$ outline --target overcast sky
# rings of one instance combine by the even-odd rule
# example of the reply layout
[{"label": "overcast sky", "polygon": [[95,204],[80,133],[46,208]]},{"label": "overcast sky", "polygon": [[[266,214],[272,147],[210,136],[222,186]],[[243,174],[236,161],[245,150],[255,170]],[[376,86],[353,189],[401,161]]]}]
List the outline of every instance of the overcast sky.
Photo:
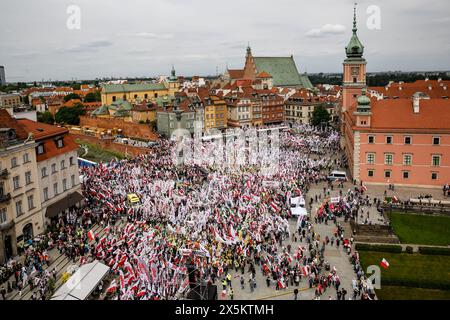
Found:
[{"label": "overcast sky", "polygon": [[[0,0],[0,65],[5,65],[7,81],[82,79],[93,79],[98,77],[153,76],[169,73],[173,63],[179,75],[212,75],[223,72],[227,64],[232,68],[243,68],[246,44],[250,42],[254,56],[294,56],[300,72],[341,72],[342,62],[345,57],[344,49],[351,36],[353,9],[353,0],[317,0],[313,1],[295,0],[73,0]],[[368,61],[368,71],[406,70],[450,70],[450,0],[359,0],[358,5],[358,35],[365,47],[365,57]],[[67,25],[67,7],[76,4],[81,10],[80,29],[68,30]],[[371,4],[380,7],[381,30],[370,30],[367,26],[368,15],[366,11]]]}]

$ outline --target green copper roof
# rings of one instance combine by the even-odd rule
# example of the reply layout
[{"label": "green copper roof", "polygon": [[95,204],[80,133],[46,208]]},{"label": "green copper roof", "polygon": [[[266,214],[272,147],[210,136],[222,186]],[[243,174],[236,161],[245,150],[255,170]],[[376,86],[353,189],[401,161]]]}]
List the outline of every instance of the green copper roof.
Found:
[{"label": "green copper roof", "polygon": [[121,110],[130,111],[132,107],[131,103],[127,101],[125,101],[121,99],[119,99],[112,103],[108,108],[112,110]]},{"label": "green copper roof", "polygon": [[360,112],[370,112],[371,106],[370,107],[371,100],[366,94],[366,89],[364,88],[363,87],[361,97],[360,95],[357,99],[358,106],[357,104],[357,111]]},{"label": "green copper roof", "polygon": [[108,107],[105,105],[102,106],[96,109],[91,113],[94,115],[107,115],[109,114]]},{"label": "green copper roof", "polygon": [[362,56],[364,51],[364,47],[360,41],[357,35],[356,11],[356,5],[354,8],[354,14],[353,27],[352,31],[353,33],[349,43],[346,48],[346,54],[348,58],[361,58]]},{"label": "green copper roof", "polygon": [[160,90],[164,90],[167,88],[161,83],[142,83],[138,84],[111,84],[103,85],[103,92],[108,93],[119,93],[134,92],[145,91]]},{"label": "green copper roof", "polygon": [[254,59],[258,73],[265,71],[270,74],[273,78],[273,86],[301,86],[307,88],[312,86],[307,76],[301,75],[299,74],[294,60],[292,56],[290,57],[254,57]]}]

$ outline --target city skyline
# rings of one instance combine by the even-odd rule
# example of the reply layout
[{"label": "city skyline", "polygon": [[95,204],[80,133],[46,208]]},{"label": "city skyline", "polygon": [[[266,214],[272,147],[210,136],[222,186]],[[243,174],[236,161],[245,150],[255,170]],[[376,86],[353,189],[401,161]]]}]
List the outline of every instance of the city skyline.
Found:
[{"label": "city skyline", "polygon": [[[351,35],[353,1],[310,4],[287,0],[278,4],[276,9],[252,0],[237,5],[211,6],[209,2],[201,0],[181,1],[175,0],[146,2],[137,0],[126,15],[117,1],[59,1],[47,0],[36,3],[23,0],[14,2],[6,1],[2,3],[0,26],[3,31],[3,40],[0,44],[0,65],[4,65],[8,82],[52,80],[89,79],[108,77],[151,77],[169,73],[172,64],[176,65],[177,73],[188,76],[195,75],[215,75],[216,71],[223,73],[227,65],[231,68],[243,68],[243,54],[249,41],[256,56],[294,56],[300,72],[317,73],[336,73],[342,71],[342,59],[345,55],[344,48]],[[365,49],[365,56],[369,59],[368,72],[377,72],[393,70],[412,71],[433,71],[450,69],[447,59],[450,52],[450,46],[447,41],[449,34],[447,25],[450,20],[445,14],[450,4],[440,1],[409,1],[406,9],[403,0],[395,3],[381,1],[358,1],[358,32]],[[67,29],[67,21],[71,15],[66,10],[71,4],[80,8],[80,29],[71,30]],[[380,29],[368,30],[367,21],[371,15],[366,11],[371,5],[380,8]],[[428,35],[433,30],[433,38]],[[32,29],[23,26],[32,25]],[[53,10],[46,10],[51,5]]]}]

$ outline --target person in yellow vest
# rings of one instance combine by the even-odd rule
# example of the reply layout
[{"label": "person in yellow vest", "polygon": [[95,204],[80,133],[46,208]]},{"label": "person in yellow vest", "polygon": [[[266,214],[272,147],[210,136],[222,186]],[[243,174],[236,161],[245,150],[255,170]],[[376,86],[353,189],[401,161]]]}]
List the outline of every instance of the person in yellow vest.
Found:
[{"label": "person in yellow vest", "polygon": [[226,277],[227,284],[228,283],[231,287],[231,281],[232,277],[230,273],[228,273]]},{"label": "person in yellow vest", "polygon": [[234,293],[232,288],[230,286],[229,292],[230,300],[234,300]]},{"label": "person in yellow vest", "polygon": [[225,277],[222,282],[223,288],[223,290],[226,290],[227,284],[227,280]]}]

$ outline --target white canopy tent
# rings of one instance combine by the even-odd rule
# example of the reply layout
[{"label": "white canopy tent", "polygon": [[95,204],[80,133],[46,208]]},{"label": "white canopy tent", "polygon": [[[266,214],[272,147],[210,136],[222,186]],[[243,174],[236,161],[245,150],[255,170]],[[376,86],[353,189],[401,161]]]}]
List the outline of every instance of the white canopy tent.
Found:
[{"label": "white canopy tent", "polygon": [[300,196],[300,197],[291,198],[291,206],[303,206],[304,208],[305,204],[305,200],[304,198]]},{"label": "white canopy tent", "polygon": [[82,265],[56,292],[50,300],[86,300],[96,288],[100,282],[107,274],[110,268],[98,261],[94,261],[94,262]]}]

